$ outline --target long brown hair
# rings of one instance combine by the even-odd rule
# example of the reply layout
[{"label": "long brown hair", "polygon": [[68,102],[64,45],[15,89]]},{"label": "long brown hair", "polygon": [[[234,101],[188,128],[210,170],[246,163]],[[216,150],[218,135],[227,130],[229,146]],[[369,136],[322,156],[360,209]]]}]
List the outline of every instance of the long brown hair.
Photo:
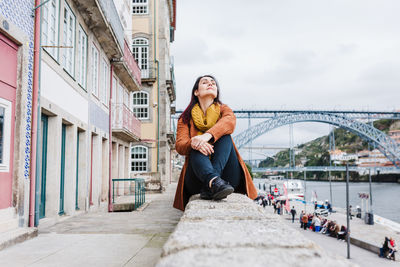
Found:
[{"label": "long brown hair", "polygon": [[219,85],[216,79],[211,75],[204,75],[197,78],[194,84],[191,95],[191,100],[189,104],[181,115],[180,118],[181,119],[182,117],[182,122],[186,124],[189,124],[191,116],[191,111],[194,106],[199,102],[198,97],[194,94],[195,92],[198,88],[199,83],[202,78],[207,77],[211,78],[215,81],[217,89],[217,95],[215,99],[214,98],[214,103],[217,103],[222,104],[222,103],[219,98],[220,97],[219,86]]}]

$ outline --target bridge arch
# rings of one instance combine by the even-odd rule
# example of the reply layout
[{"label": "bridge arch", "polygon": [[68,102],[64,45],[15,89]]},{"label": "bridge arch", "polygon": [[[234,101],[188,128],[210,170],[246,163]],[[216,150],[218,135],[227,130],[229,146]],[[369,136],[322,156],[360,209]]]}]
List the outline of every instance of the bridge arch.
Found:
[{"label": "bridge arch", "polygon": [[398,167],[395,163],[400,161],[400,148],[398,144],[383,132],[370,125],[355,120],[342,115],[333,114],[333,113],[304,112],[302,113],[292,113],[276,116],[253,126],[233,137],[237,148],[239,149],[251,141],[264,134],[267,132],[279,127],[290,124],[304,122],[319,122],[334,125],[347,130],[359,136],[363,139],[373,142],[382,153]]}]

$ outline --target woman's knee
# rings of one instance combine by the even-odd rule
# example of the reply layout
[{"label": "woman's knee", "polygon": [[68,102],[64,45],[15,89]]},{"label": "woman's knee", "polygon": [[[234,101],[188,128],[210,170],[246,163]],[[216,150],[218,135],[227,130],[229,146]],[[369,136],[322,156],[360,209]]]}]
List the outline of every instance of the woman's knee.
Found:
[{"label": "woman's knee", "polygon": [[230,134],[226,134],[228,135],[224,135],[217,140],[217,142],[228,142],[232,143],[232,139]]}]

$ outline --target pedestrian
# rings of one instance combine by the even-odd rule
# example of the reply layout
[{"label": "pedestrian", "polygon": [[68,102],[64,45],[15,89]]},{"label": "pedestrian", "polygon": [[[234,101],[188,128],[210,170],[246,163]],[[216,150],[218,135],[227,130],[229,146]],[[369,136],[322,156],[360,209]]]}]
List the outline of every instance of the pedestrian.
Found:
[{"label": "pedestrian", "polygon": [[348,211],[350,219],[351,221],[353,216],[352,211],[352,205],[349,205],[349,210]]},{"label": "pedestrian", "polygon": [[268,205],[268,201],[266,197],[264,197],[262,201],[263,208],[264,208]]},{"label": "pedestrian", "polygon": [[193,195],[200,193],[200,198],[208,200],[220,200],[235,192],[247,195],[251,199],[257,198],[257,190],[253,183],[252,178],[245,164],[233,142],[231,135],[234,132],[236,124],[236,118],[230,107],[220,101],[220,88],[215,78],[210,75],[205,75],[197,78],[193,87],[191,94],[191,101],[179,118],[177,128],[175,148],[178,153],[185,156],[185,163],[180,175],[173,206],[178,209],[184,210],[189,198]]},{"label": "pedestrian", "polygon": [[277,204],[273,199],[272,203],[274,210],[274,215],[277,211]]},{"label": "pedestrian", "polygon": [[389,259],[391,259],[395,261],[395,253],[397,250],[397,246],[394,239],[391,237],[390,237],[388,245],[389,249],[389,253],[387,257]]},{"label": "pedestrian", "polygon": [[299,216],[300,228],[303,228],[303,221],[302,220],[304,215],[304,211],[302,210]]},{"label": "pedestrian", "polygon": [[387,237],[385,237],[385,239],[381,248],[380,247],[380,252],[379,257],[386,257],[389,252],[389,238]]},{"label": "pedestrian", "polygon": [[314,219],[314,228],[315,232],[319,232],[320,230],[321,225],[321,221],[319,217],[320,216],[314,216],[313,221]]},{"label": "pedestrian", "polygon": [[307,228],[308,220],[308,216],[304,213],[302,218],[303,228],[305,231]]},{"label": "pedestrian", "polygon": [[292,216],[292,223],[294,223],[294,219],[296,214],[296,211],[294,205],[291,210],[290,211],[290,212]]},{"label": "pedestrian", "polygon": [[327,209],[329,213],[332,213],[332,207],[330,202],[327,202]]},{"label": "pedestrian", "polygon": [[280,216],[281,213],[281,203],[279,200],[277,204],[276,203],[277,212]]}]

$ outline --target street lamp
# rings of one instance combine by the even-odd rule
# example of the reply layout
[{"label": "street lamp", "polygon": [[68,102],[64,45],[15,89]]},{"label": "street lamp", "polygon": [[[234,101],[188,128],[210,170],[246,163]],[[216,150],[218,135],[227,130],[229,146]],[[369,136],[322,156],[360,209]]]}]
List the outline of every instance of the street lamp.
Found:
[{"label": "street lamp", "polygon": [[347,233],[346,237],[347,241],[347,258],[350,259],[350,221],[349,199],[349,169],[348,162],[346,162],[346,207],[347,229]]},{"label": "street lamp", "polygon": [[343,158],[341,161],[346,164],[346,211],[347,229],[347,233],[346,237],[347,245],[347,258],[350,259],[350,218],[349,199],[349,166],[348,161],[353,160],[355,160],[351,158]]}]

